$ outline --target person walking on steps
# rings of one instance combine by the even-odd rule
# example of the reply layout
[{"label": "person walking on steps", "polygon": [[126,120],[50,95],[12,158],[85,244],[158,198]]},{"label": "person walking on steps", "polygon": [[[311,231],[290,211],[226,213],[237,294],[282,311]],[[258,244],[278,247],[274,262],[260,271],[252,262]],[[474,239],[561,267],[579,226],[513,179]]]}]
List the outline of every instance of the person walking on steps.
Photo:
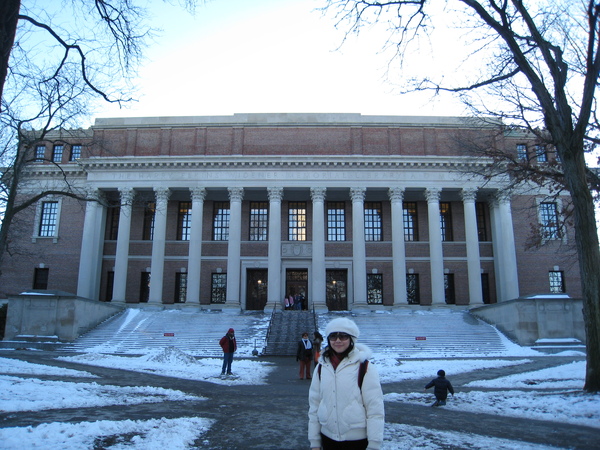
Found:
[{"label": "person walking on steps", "polygon": [[335,318],[326,327],[326,336],[327,344],[314,371],[309,392],[309,412],[308,439],[313,450],[322,449],[326,450],[335,449],[352,450],[379,449],[383,440],[384,422],[385,416],[382,390],[377,369],[367,360],[371,355],[369,348],[356,342],[359,336],[359,329],[352,320],[345,318]]},{"label": "person walking on steps", "polygon": [[299,376],[301,380],[306,376],[307,380],[311,378],[310,368],[311,370],[311,363],[313,356],[313,348],[312,343],[309,338],[307,332],[302,333],[302,339],[298,343],[296,361],[300,362]]},{"label": "person walking on steps", "polygon": [[223,351],[223,362],[222,371],[221,375],[233,375],[231,370],[234,352],[237,350],[237,346],[234,329],[230,328],[225,336],[222,337],[219,343]]},{"label": "person walking on steps", "polygon": [[431,406],[442,406],[446,405],[447,396],[449,391],[454,396],[454,390],[452,385],[449,380],[445,378],[445,371],[440,369],[437,373],[438,377],[434,379],[425,386],[425,389],[430,389],[428,388],[434,387],[434,394],[436,398],[436,402]]}]

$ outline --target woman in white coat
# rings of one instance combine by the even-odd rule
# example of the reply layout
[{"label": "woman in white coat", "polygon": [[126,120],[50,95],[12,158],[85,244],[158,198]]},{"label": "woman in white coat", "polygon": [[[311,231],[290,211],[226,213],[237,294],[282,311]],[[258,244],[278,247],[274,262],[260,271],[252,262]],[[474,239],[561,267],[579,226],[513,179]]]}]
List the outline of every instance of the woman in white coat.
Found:
[{"label": "woman in white coat", "polygon": [[326,326],[327,346],[319,359],[319,363],[314,371],[309,394],[309,423],[308,436],[312,449],[379,449],[383,441],[384,411],[383,395],[378,373],[373,364],[366,363],[372,352],[365,346],[356,342],[359,335],[359,329],[352,320],[345,318],[336,318]]}]

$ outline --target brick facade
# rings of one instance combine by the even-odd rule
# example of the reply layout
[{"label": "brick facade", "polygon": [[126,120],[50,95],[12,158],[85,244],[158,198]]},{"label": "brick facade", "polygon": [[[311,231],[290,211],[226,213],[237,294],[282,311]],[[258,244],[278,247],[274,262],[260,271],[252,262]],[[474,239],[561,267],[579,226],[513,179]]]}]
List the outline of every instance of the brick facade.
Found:
[{"label": "brick facade", "polygon": [[[82,159],[70,161],[70,144],[65,145],[61,164],[78,187],[100,195],[101,203],[79,201],[65,197],[53,199],[60,204],[56,235],[37,237],[41,202],[20,214],[13,228],[10,247],[16,250],[4,263],[0,297],[32,289],[35,269],[48,269],[48,289],[57,289],[96,299],[139,303],[144,273],[150,272],[150,290],[160,276],[161,292],[151,291],[149,302],[168,304],[181,300],[175,280],[183,278],[199,280],[198,293],[183,291],[188,303],[210,307],[216,296],[211,289],[214,279],[233,270],[240,278],[228,281],[226,306],[257,310],[275,305],[291,288],[304,290],[310,307],[333,308],[333,295],[344,299],[341,309],[396,307],[408,305],[407,292],[398,292],[398,278],[418,277],[418,304],[440,306],[451,300],[461,306],[508,300],[518,295],[550,293],[549,272],[561,272],[567,295],[580,297],[580,282],[572,229],[539,248],[529,248],[532,230],[540,222],[539,203],[549,201],[546,192],[513,193],[507,210],[500,199],[503,189],[502,180],[486,181],[466,172],[484,160],[467,155],[463,147],[467,139],[486,140],[511,151],[524,138],[502,135],[500,126],[476,124],[456,118],[390,117],[347,115],[259,114],[193,118],[99,119],[86,138],[71,142],[82,146]],[[203,189],[202,222],[189,228],[201,226],[199,261],[192,261],[192,241],[177,239],[179,202],[193,202],[193,189]],[[355,240],[355,226],[365,222],[351,195],[351,188],[364,188],[364,202],[380,207],[378,228],[382,240]],[[216,206],[224,203],[235,214],[230,189],[242,189],[241,221],[228,223],[229,241],[213,239]],[[157,207],[159,189],[168,189],[165,235],[147,239],[148,203]],[[41,162],[32,166],[23,196],[61,178],[53,164]],[[414,240],[406,239],[403,218],[393,217],[393,189],[401,189],[404,208],[408,203],[416,205]],[[265,240],[251,240],[251,202],[265,202],[268,206]],[[300,201],[306,216],[306,240],[289,240],[289,209]],[[345,240],[328,240],[328,209],[332,202],[343,206]],[[429,217],[439,203],[449,206],[449,215],[444,222],[448,230],[439,250],[436,243],[441,222],[440,216]],[[367,282],[381,278],[380,303],[367,303]],[[123,189],[135,193],[129,217],[118,207]],[[314,188],[326,188],[322,211],[315,211],[313,192]],[[130,238],[118,241],[117,220],[129,223]],[[314,236],[317,213],[324,217],[324,236]],[[270,188],[281,188],[281,201],[269,198]],[[164,251],[161,272],[152,257]],[[475,226],[479,236],[468,236],[467,225]],[[473,202],[464,201],[463,194],[474,190]],[[268,240],[276,230],[282,236],[278,243]],[[51,159],[52,143],[46,143],[46,157]],[[270,217],[274,207],[280,210],[278,217]],[[156,233],[159,212],[153,212]],[[115,265],[127,269],[115,273]],[[431,242],[430,229],[436,238]]]}]

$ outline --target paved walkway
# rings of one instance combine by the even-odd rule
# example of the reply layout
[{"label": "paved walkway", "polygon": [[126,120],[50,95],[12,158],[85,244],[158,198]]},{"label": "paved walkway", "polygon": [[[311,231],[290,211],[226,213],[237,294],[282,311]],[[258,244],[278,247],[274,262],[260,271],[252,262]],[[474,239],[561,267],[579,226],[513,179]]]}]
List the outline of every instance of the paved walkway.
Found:
[{"label": "paved walkway", "polygon": [[[0,414],[0,427],[30,426],[51,422],[73,422],[103,420],[144,420],[154,418],[203,417],[217,420],[210,430],[196,442],[197,448],[210,449],[307,449],[307,397],[309,381],[297,379],[297,367],[294,358],[264,358],[278,366],[269,377],[267,386],[225,386],[204,382],[177,379],[128,371],[90,366],[55,360],[59,353],[32,351],[14,351],[0,356],[23,359],[30,362],[87,371],[101,377],[96,383],[123,386],[153,386],[173,389],[208,398],[208,401],[192,401],[170,402],[136,405],[68,409]],[[430,429],[462,432],[571,449],[599,449],[600,429],[553,422],[512,418],[487,414],[476,414],[420,405],[386,402],[386,422],[426,427]],[[485,370],[485,376],[480,372],[452,376],[452,382],[458,392],[468,390],[461,386],[475,379],[491,378],[570,363],[577,357],[548,357],[532,358],[532,363],[513,367]],[[384,392],[420,392],[430,378],[383,385]],[[59,378],[34,376],[38,378],[53,379]]]}]

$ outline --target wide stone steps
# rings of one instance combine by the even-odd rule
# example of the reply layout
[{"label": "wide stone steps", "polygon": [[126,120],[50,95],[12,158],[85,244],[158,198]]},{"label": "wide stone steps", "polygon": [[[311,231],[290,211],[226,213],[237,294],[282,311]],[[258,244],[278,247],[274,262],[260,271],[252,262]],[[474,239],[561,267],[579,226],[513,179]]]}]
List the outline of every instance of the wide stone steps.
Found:
[{"label": "wide stone steps", "polygon": [[[261,354],[273,356],[295,356],[297,343],[304,331],[309,332],[311,339],[314,331],[314,319],[312,313],[307,311],[279,311],[274,314],[267,344],[267,333],[271,320],[271,313],[183,310],[148,310],[131,307],[122,313],[104,322],[72,343],[62,346],[63,351],[123,354],[145,354],[149,349],[173,346],[194,356],[209,357],[218,357],[222,355],[218,342],[231,326],[236,330],[239,356],[250,356],[255,349]],[[345,316],[354,320],[362,331],[359,341],[369,346],[374,352],[390,354],[399,357],[431,357],[489,356],[500,355],[506,352],[506,339],[493,327],[466,312],[444,309],[431,311],[409,310],[397,310],[388,312],[340,313],[327,313],[317,315],[318,328],[324,336],[326,324],[335,317]]]},{"label": "wide stone steps", "polygon": [[152,310],[129,308],[122,313],[109,319],[75,341],[62,347],[63,351],[121,354],[140,354],[147,353],[148,349],[172,346],[192,355],[206,357],[223,355],[218,342],[226,333],[230,327],[235,329],[239,355],[251,355],[256,345],[259,353],[263,348],[270,315],[262,313],[245,313],[222,311],[215,312],[192,310]]},{"label": "wide stone steps", "polygon": [[506,352],[506,339],[493,327],[465,311],[455,311],[442,309],[430,311],[401,310],[389,312],[375,312],[360,314],[329,313],[319,316],[319,323],[322,327],[322,334],[327,323],[335,317],[345,316],[350,318],[356,322],[361,332],[359,342],[366,344],[374,351],[381,353],[392,353],[400,357],[437,356],[492,355]]}]

